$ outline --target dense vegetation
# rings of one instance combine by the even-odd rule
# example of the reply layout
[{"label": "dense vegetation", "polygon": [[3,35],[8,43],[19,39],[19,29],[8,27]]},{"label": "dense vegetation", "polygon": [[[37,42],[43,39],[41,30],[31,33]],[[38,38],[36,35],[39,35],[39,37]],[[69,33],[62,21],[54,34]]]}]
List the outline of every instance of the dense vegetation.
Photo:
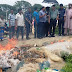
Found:
[{"label": "dense vegetation", "polygon": [[64,61],[65,59],[66,64],[62,69],[63,71],[61,72],[72,72],[72,54],[65,56]]}]

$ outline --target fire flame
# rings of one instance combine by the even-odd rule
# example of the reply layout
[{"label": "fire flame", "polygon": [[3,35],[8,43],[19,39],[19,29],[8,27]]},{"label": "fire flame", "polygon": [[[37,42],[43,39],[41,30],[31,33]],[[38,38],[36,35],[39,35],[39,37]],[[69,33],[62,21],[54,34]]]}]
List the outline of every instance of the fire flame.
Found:
[{"label": "fire flame", "polygon": [[13,56],[17,56],[19,53],[17,51],[13,53]]},{"label": "fire flame", "polygon": [[13,39],[8,39],[8,41],[7,45],[4,46],[0,44],[0,54],[1,52],[2,51],[10,50],[16,46],[17,42],[17,40]]}]

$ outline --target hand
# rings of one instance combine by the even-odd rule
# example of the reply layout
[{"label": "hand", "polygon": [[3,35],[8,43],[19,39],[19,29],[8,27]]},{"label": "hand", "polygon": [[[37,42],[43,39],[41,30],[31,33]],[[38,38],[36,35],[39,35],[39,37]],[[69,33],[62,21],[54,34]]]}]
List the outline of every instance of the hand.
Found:
[{"label": "hand", "polygon": [[47,15],[45,12],[44,16]]},{"label": "hand", "polygon": [[72,16],[69,18],[72,19]]},{"label": "hand", "polygon": [[59,17],[57,17],[56,20],[59,20]]},{"label": "hand", "polygon": [[17,30],[17,26],[15,26],[15,30]]},{"label": "hand", "polygon": [[65,16],[64,19],[64,23],[66,19],[66,18]]},{"label": "hand", "polygon": [[50,25],[50,21],[48,21],[49,23]]}]

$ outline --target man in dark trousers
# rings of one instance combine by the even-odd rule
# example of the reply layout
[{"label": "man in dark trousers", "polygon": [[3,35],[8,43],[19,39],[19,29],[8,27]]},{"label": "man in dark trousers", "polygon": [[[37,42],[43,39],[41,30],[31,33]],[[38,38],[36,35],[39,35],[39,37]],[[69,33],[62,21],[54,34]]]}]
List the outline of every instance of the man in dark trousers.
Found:
[{"label": "man in dark trousers", "polygon": [[[55,37],[55,36],[54,33],[55,35],[55,30],[56,22],[58,18],[58,11],[55,6],[56,5],[53,5],[51,10],[50,13],[50,37]],[[53,31],[52,29],[53,27]]]},{"label": "man in dark trousers", "polygon": [[38,23],[39,31],[38,29],[39,33],[39,38],[41,38],[45,37],[45,28],[46,18],[45,7],[42,7],[40,11],[39,12],[39,25]]},{"label": "man in dark trousers", "polygon": [[[61,34],[64,35],[64,19],[65,9],[63,8],[63,4],[60,4],[59,15],[58,25],[59,27],[59,36],[61,36]],[[62,32],[61,33],[61,31],[62,31]]]},{"label": "man in dark trousers", "polygon": [[28,8],[28,10],[25,14],[25,19],[26,31],[26,38],[27,40],[30,39],[29,36],[30,30],[30,26],[32,22],[32,17],[31,8]]},{"label": "man in dark trousers", "polygon": [[50,13],[49,8],[51,7],[46,7],[46,15],[47,13],[46,18],[45,30],[45,36],[48,37],[49,28],[50,24]]},{"label": "man in dark trousers", "polygon": [[11,12],[8,17],[9,23],[9,37],[10,39],[14,37],[15,31],[15,19],[16,21],[15,15],[13,10],[11,8]]},{"label": "man in dark trousers", "polygon": [[37,38],[39,34],[38,33],[38,28],[39,20],[39,16],[37,7],[34,8],[35,10],[33,14],[34,18],[34,38]]}]

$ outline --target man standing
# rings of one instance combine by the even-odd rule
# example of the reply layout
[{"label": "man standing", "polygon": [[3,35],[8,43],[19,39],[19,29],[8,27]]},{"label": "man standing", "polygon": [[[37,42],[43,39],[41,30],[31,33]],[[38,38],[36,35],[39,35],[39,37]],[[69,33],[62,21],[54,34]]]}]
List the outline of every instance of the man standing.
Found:
[{"label": "man standing", "polygon": [[62,31],[62,35],[64,35],[64,19],[65,9],[63,8],[63,4],[60,4],[59,15],[58,25],[59,27],[59,36],[61,36],[61,29]]},{"label": "man standing", "polygon": [[22,11],[22,9],[18,9],[18,13],[16,15],[16,21],[17,33],[17,39],[18,39],[20,31],[21,31],[22,40],[23,40],[24,34],[24,17]]},{"label": "man standing", "polygon": [[10,39],[13,38],[13,37],[15,33],[15,16],[13,12],[13,10],[11,10],[11,12],[8,17],[9,23],[9,37]]},{"label": "man standing", "polygon": [[[64,16],[66,16],[64,17],[65,23],[64,23],[64,34],[67,35],[67,33],[70,35],[72,34],[72,4],[67,5],[70,7],[66,9],[65,14]],[[68,30],[69,30],[69,31]],[[68,32],[69,32],[69,33]]]},{"label": "man standing", "polygon": [[47,16],[46,20],[45,29],[45,36],[48,37],[49,28],[50,24],[50,13],[49,8],[51,7],[46,7],[46,15],[47,13],[46,17]]},{"label": "man standing", "polygon": [[39,16],[38,12],[37,7],[34,8],[35,10],[33,14],[34,18],[34,38],[38,37],[38,26],[39,20]]},{"label": "man standing", "polygon": [[26,39],[30,39],[29,36],[30,30],[30,26],[32,22],[32,18],[31,9],[30,7],[27,12],[25,14],[25,19],[26,31]]},{"label": "man standing", "polygon": [[[52,7],[52,10],[50,12],[50,37],[56,37],[54,36],[55,32],[56,21],[58,18],[58,9],[57,11],[54,4]],[[53,28],[53,33],[52,30],[52,26]]]},{"label": "man standing", "polygon": [[40,11],[39,12],[39,22],[38,26],[39,30],[38,29],[39,33],[39,38],[41,38],[45,37],[45,28],[46,18],[45,7],[42,7]]}]

